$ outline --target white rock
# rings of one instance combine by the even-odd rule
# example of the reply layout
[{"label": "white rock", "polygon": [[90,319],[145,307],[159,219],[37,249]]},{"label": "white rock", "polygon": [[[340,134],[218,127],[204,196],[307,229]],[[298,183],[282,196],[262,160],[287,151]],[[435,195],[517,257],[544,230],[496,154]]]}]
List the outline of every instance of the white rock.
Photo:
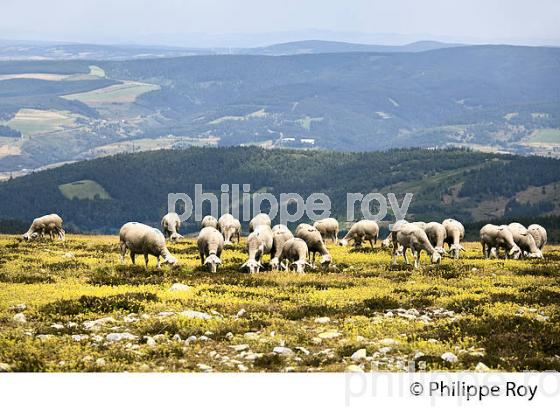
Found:
[{"label": "white rock", "polygon": [[458,359],[456,355],[450,352],[446,352],[441,355],[441,359],[445,361],[450,363],[454,363],[458,361]]},{"label": "white rock", "polygon": [[303,347],[299,346],[295,347],[295,349],[296,350],[306,355],[309,355],[310,353],[310,351]]},{"label": "white rock", "polygon": [[153,339],[157,342],[164,342],[168,340],[168,336],[165,334],[158,334],[153,337]]},{"label": "white rock", "polygon": [[225,337],[227,340],[231,340],[235,337],[234,336],[232,332],[228,332],[225,336]]},{"label": "white rock", "polygon": [[98,358],[95,363],[96,363],[97,366],[105,366],[106,362],[104,358]]},{"label": "white rock", "polygon": [[144,340],[146,340],[146,344],[149,346],[153,346],[157,345],[157,344],[156,340],[152,337],[148,336],[144,336]]},{"label": "white rock", "polygon": [[208,372],[212,371],[212,367],[208,365],[200,363],[196,366],[201,370],[207,372]]},{"label": "white rock", "polygon": [[75,257],[74,253],[69,252],[67,253],[66,253],[62,256],[65,258],[73,258]]},{"label": "white rock", "polygon": [[238,364],[237,368],[238,366],[239,371],[244,372],[248,371],[249,369],[248,367],[242,364]]},{"label": "white rock", "polygon": [[172,340],[177,341],[182,341],[182,340],[179,334],[175,334],[172,338]]},{"label": "white rock", "polygon": [[246,310],[242,308],[242,309],[237,312],[236,317],[241,318],[239,317],[243,317],[246,313]]},{"label": "white rock", "polygon": [[208,314],[203,312],[195,311],[191,310],[187,310],[180,313],[181,316],[189,318],[201,319],[206,320],[211,319],[211,315]]},{"label": "white rock", "polygon": [[167,317],[175,315],[175,312],[165,311],[158,313],[158,316],[161,317]]},{"label": "white rock", "polygon": [[172,291],[185,291],[190,289],[190,286],[184,284],[178,283],[174,283],[170,288],[169,290]]},{"label": "white rock", "polygon": [[12,310],[17,312],[21,312],[27,309],[27,305],[22,303],[23,304],[18,304],[14,306],[11,307]]},{"label": "white rock", "polygon": [[356,341],[359,342],[363,342],[367,339],[366,338],[360,335],[356,336]]},{"label": "white rock", "polygon": [[314,322],[320,324],[325,324],[330,322],[332,320],[328,317],[318,317],[320,318],[316,318]]},{"label": "white rock", "polygon": [[289,348],[281,346],[278,346],[273,349],[273,353],[275,353],[284,356],[293,356],[295,353]]},{"label": "white rock", "polygon": [[490,371],[490,368],[483,363],[481,362],[480,362],[476,365],[475,370],[477,372],[486,372]]},{"label": "white rock", "polygon": [[318,335],[319,338],[324,339],[329,339],[336,338],[341,336],[341,333],[340,333],[336,331],[326,331],[328,332],[323,332]]},{"label": "white rock", "polygon": [[354,365],[350,365],[345,368],[345,372],[360,373],[364,373],[364,371],[360,366]]},{"label": "white rock", "polygon": [[205,342],[211,339],[207,338],[209,337],[202,335],[204,336],[201,336],[197,339],[202,342]]},{"label": "white rock", "polygon": [[244,360],[253,361],[264,356],[263,355],[262,353],[252,353],[252,352],[247,354],[242,358],[246,359]]},{"label": "white rock", "polygon": [[54,330],[59,330],[64,329],[64,325],[57,323],[55,323],[51,325],[51,328],[56,329]]},{"label": "white rock", "polygon": [[0,373],[3,372],[10,372],[11,370],[11,366],[9,364],[5,363],[0,363]]},{"label": "white rock", "polygon": [[112,317],[105,317],[95,320],[91,320],[83,322],[83,327],[87,330],[92,330],[100,328],[100,327],[109,323],[113,323],[117,321]]},{"label": "white rock", "polygon": [[210,337],[214,335],[215,334],[211,331],[206,331],[204,334],[205,336]]},{"label": "white rock", "polygon": [[386,345],[392,345],[397,344],[396,340],[391,338],[385,338],[380,341],[381,344]]},{"label": "white rock", "polygon": [[136,340],[137,336],[127,332],[122,332],[124,333],[109,333],[106,337],[107,341],[114,342],[118,342],[124,340]]},{"label": "white rock", "polygon": [[390,347],[383,347],[379,349],[378,348],[378,352],[382,354],[385,354],[391,351],[393,349]]},{"label": "white rock", "polygon": [[45,341],[53,338],[55,336],[48,334],[40,334],[36,336],[36,338],[42,341]]},{"label": "white rock", "polygon": [[72,340],[78,342],[89,339],[89,335],[83,334],[78,334],[76,335],[72,335]]},{"label": "white rock", "polygon": [[197,337],[193,335],[191,336],[190,336],[185,340],[185,344],[186,343],[188,344],[193,343],[197,341]]},{"label": "white rock", "polygon": [[18,313],[13,316],[13,321],[17,323],[23,324],[27,322],[26,317],[23,313]]},{"label": "white rock", "polygon": [[323,339],[322,339],[319,337],[313,337],[311,340],[313,344],[321,344]]},{"label": "white rock", "polygon": [[395,314],[391,311],[389,311],[383,316],[388,317],[393,317],[394,315]]},{"label": "white rock", "polygon": [[351,355],[351,359],[355,361],[359,361],[364,360],[367,356],[367,352],[365,348],[363,348],[356,351]]},{"label": "white rock", "polygon": [[238,352],[241,352],[249,349],[249,345],[247,344],[240,344],[238,345],[234,345],[230,346],[232,349]]}]

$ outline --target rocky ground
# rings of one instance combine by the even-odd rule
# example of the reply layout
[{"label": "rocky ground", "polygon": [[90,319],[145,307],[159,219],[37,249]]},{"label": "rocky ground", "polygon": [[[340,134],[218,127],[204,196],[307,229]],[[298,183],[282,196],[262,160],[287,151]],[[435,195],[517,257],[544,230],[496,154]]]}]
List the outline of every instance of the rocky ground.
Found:
[{"label": "rocky ground", "polygon": [[65,244],[45,240],[30,244],[21,242],[14,236],[0,236],[0,371],[88,371],[290,372],[468,370],[560,370],[560,246],[547,247],[544,261],[483,261],[479,244],[467,244],[467,252],[459,262],[446,258],[440,266],[429,266],[427,257],[421,270],[414,271],[403,263],[391,268],[389,253],[380,249],[352,249],[329,245],[335,265],[327,272],[314,271],[303,274],[265,271],[254,276],[237,271],[244,259],[243,243],[225,251],[222,258],[224,264],[216,275],[200,267],[195,243],[190,239],[170,247],[181,263],[181,268],[156,270],[152,259],[148,272],[141,266],[119,265],[116,237],[69,235]]}]

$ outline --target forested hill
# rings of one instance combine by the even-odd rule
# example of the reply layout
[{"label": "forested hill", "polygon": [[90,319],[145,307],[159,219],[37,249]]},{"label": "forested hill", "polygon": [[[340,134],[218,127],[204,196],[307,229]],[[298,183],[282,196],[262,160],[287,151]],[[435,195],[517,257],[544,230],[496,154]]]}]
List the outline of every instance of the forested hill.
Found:
[{"label": "forested hill", "polygon": [[412,149],[362,153],[346,153],[312,150],[266,150],[254,147],[232,147],[228,148],[193,148],[182,150],[124,154],[68,165],[0,183],[0,220],[17,220],[29,222],[36,216],[52,212],[58,212],[70,227],[84,231],[113,232],[125,222],[134,220],[156,225],[166,210],[168,193],[184,192],[193,196],[194,184],[201,183],[205,192],[219,192],[221,184],[251,184],[251,190],[275,194],[295,192],[305,197],[314,192],[324,192],[330,196],[334,214],[342,219],[346,213],[346,192],[394,192],[400,198],[407,192],[415,193],[408,216],[413,219],[440,220],[449,217],[470,221],[529,216],[549,217],[560,214],[560,161],[546,158],[509,156],[472,152],[465,150],[428,150]]}]

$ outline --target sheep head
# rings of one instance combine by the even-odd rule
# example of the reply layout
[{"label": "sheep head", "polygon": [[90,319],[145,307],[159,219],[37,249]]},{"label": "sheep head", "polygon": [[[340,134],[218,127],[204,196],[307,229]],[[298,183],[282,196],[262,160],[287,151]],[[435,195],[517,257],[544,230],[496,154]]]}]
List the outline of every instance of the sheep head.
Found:
[{"label": "sheep head", "polygon": [[216,273],[217,271],[218,266],[222,263],[220,259],[217,255],[213,254],[211,254],[204,260],[204,265],[209,267],[212,273]]},{"label": "sheep head", "polygon": [[262,264],[254,259],[250,259],[242,265],[241,264],[241,269],[247,268],[251,274],[255,273],[259,273],[260,269],[264,268]]}]

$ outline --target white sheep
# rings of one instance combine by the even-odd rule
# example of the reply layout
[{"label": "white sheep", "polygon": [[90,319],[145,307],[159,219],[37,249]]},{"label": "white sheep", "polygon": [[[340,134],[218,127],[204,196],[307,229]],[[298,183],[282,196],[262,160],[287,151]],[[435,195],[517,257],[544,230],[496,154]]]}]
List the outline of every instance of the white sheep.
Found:
[{"label": "white sheep", "polygon": [[449,252],[454,259],[459,259],[461,251],[465,251],[465,248],[459,242],[464,238],[465,230],[464,226],[458,221],[454,219],[445,219],[442,223],[446,230],[446,235],[445,243],[447,243],[449,247]]},{"label": "white sheep", "polygon": [[370,220],[361,220],[352,225],[352,226],[344,237],[338,242],[343,246],[347,246],[350,240],[353,241],[355,246],[359,246],[367,240],[370,244],[373,250],[378,238],[379,234],[379,227],[376,221]]},{"label": "white sheep", "polygon": [[122,226],[119,233],[120,241],[120,247],[121,263],[124,263],[124,258],[128,249],[130,251],[130,255],[133,265],[135,261],[136,254],[144,254],[146,268],[147,270],[149,255],[157,257],[157,268],[160,269],[160,257],[163,257],[165,263],[176,266],[177,262],[176,258],[172,256],[167,248],[164,235],[157,229],[138,222],[129,222]]},{"label": "white sheep", "polygon": [[320,220],[316,221],[313,225],[320,233],[325,243],[327,239],[331,239],[335,244],[338,243],[339,223],[335,218],[327,218]]},{"label": "white sheep", "polygon": [[248,236],[247,241],[248,259],[241,267],[241,269],[248,268],[250,273],[258,273],[264,266],[261,264],[262,256],[266,254],[270,254],[273,244],[273,237],[271,228],[266,225],[260,225],[255,227],[254,231]]},{"label": "white sheep", "polygon": [[220,258],[224,245],[224,239],[221,233],[216,229],[212,227],[205,227],[200,232],[197,239],[197,245],[200,255],[201,265],[209,267],[212,273],[216,273],[218,266],[222,263]]},{"label": "white sheep", "polygon": [[241,226],[240,221],[230,214],[228,213],[221,216],[218,221],[218,226],[219,230],[224,236],[224,245],[232,245],[232,239],[236,236],[238,244],[240,242]]},{"label": "white sheep", "polygon": [[293,235],[286,225],[275,225],[272,229],[273,243],[271,251],[271,259],[270,264],[272,269],[275,270],[279,269],[280,263],[280,257],[284,243],[293,238]]},{"label": "white sheep", "polygon": [[[414,259],[414,268],[419,268],[421,252],[425,251],[430,255],[431,263],[439,263],[441,260],[441,256],[431,244],[425,231],[415,224],[407,223],[409,224],[403,224],[397,232],[396,230],[396,243],[402,246],[403,250],[402,251],[406,265],[408,263],[407,250],[411,249]],[[393,246],[392,255],[392,264],[396,264],[396,260],[398,248],[399,247]]]},{"label": "white sheep", "polygon": [[38,218],[34,219],[29,229],[22,237],[24,240],[29,241],[37,238],[38,236],[43,237],[43,235],[48,234],[51,240],[53,240],[56,233],[60,240],[64,241],[65,237],[65,232],[63,228],[63,221],[61,217],[56,214],[48,214],[50,215],[45,215]]},{"label": "white sheep", "polygon": [[533,237],[535,241],[536,246],[542,251],[547,242],[547,233],[546,229],[542,226],[537,224],[532,224],[527,228],[529,232]]},{"label": "white sheep", "polygon": [[183,238],[183,236],[179,234],[179,231],[181,226],[181,222],[180,218],[177,213],[172,212],[165,215],[162,219],[161,224],[164,235],[168,238],[173,242],[174,242]]},{"label": "white sheep", "polygon": [[266,225],[269,227],[273,226],[270,218],[267,214],[263,213],[259,213],[250,220],[248,228],[250,233],[254,231],[258,226],[262,225]]},{"label": "white sheep", "polygon": [[285,270],[294,269],[299,273],[305,273],[305,266],[311,266],[307,260],[309,254],[308,247],[305,241],[299,238],[291,238],[284,243],[281,252],[280,259],[284,264]]},{"label": "white sheep", "polygon": [[514,239],[513,234],[507,225],[497,226],[493,224],[487,224],[480,229],[480,240],[484,256],[487,260],[491,256],[497,257],[500,248],[505,248],[505,258],[511,257],[515,259],[519,258],[521,254],[521,250],[515,242]]},{"label": "white sheep", "polygon": [[517,245],[523,253],[523,255],[529,258],[543,258],[542,252],[537,246],[535,242],[534,238],[529,232],[522,224],[515,222],[508,224],[508,226],[513,235],[514,240]]},{"label": "white sheep", "polygon": [[212,227],[216,229],[218,229],[218,221],[215,217],[211,215],[208,215],[204,217],[201,222],[201,229],[207,227]]},{"label": "white sheep", "polygon": [[317,253],[321,254],[320,264],[323,269],[327,269],[332,260],[332,258],[327,248],[324,243],[320,232],[314,227],[308,224],[300,224],[296,229],[295,236],[305,241],[308,247],[310,258],[310,263],[314,264],[315,258]]},{"label": "white sheep", "polygon": [[447,236],[447,232],[445,227],[441,224],[437,222],[430,222],[425,225],[424,230],[426,233],[429,240],[432,245],[440,255],[446,255],[447,253],[444,248],[444,243]]}]

